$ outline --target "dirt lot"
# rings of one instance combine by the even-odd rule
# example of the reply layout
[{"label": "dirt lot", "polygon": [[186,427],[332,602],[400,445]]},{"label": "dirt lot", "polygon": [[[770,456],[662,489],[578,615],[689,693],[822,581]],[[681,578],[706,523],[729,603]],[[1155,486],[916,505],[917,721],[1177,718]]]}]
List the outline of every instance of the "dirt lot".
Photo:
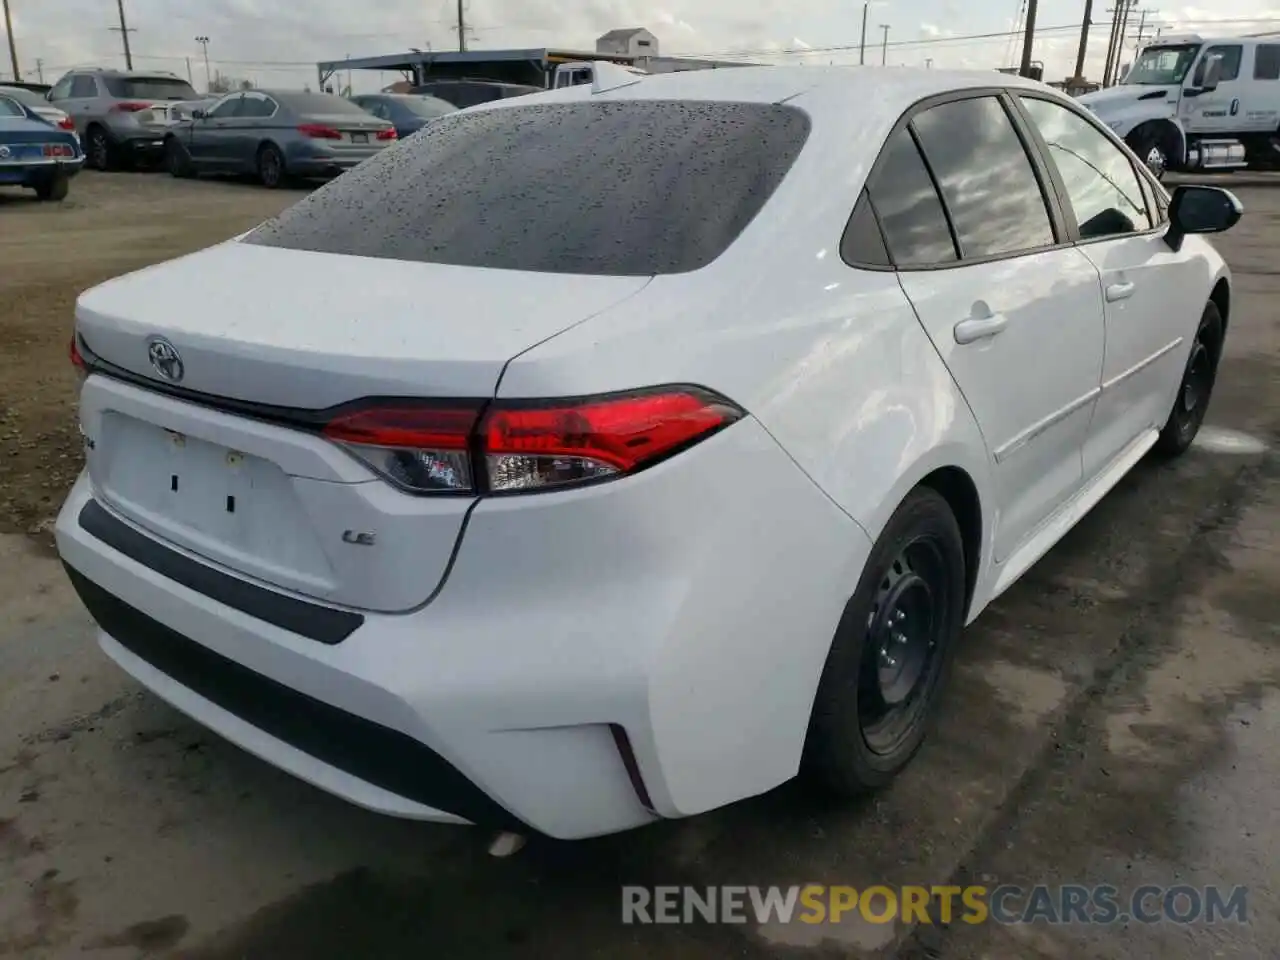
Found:
[{"label": "dirt lot", "polygon": [[74,375],[67,359],[74,301],[79,292],[109,277],[187,253],[242,232],[294,202],[298,191],[271,193],[251,185],[180,181],[159,175],[97,175],[89,171],[73,181],[71,198],[59,205],[39,204],[30,191],[0,190],[0,532],[45,533],[62,495],[81,468],[72,407]]},{"label": "dirt lot", "polygon": [[[1229,341],[1203,444],[1173,465],[1144,464],[966,634],[941,728],[906,774],[878,799],[832,809],[789,789],[705,816],[573,846],[536,842],[510,862],[487,859],[477,831],[384,820],[354,809],[253,760],[142,692],[96,650],[93,628],[39,534],[77,467],[66,344],[75,293],[96,280],[233,235],[294,199],[247,186],[174,182],[163,176],[84,176],[63,208],[0,200],[0,395],[5,406],[0,463],[0,538],[0,958],[283,960],[510,957],[705,960],[799,956],[1031,960],[1271,957],[1280,938],[1280,753],[1280,457],[1280,189],[1241,188],[1248,216],[1220,245],[1237,274]],[[890,925],[867,924],[855,913],[838,925],[622,926],[619,884],[809,884],[1112,884],[1128,892],[1139,884],[1248,886],[1248,924]]]}]

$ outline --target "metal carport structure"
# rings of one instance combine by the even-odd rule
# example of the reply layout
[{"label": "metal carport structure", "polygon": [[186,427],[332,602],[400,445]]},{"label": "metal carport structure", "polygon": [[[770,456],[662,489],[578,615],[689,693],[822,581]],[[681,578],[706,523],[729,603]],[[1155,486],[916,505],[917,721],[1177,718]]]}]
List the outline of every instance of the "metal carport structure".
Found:
[{"label": "metal carport structure", "polygon": [[414,50],[405,53],[324,61],[316,64],[320,88],[324,90],[336,73],[349,70],[370,70],[398,72],[407,80],[415,84],[423,83],[427,77],[441,77],[483,79],[542,87],[548,86],[550,76],[558,65],[567,62],[606,60],[629,65],[635,61],[634,57],[550,48],[526,48],[522,49],[459,51],[426,51]]}]

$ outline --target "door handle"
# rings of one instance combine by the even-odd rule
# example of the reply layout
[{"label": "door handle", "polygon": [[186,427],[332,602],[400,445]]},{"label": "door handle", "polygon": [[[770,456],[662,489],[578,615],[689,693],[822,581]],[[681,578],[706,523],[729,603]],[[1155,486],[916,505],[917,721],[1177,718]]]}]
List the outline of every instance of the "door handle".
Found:
[{"label": "door handle", "polygon": [[1123,282],[1121,283],[1113,284],[1106,287],[1105,296],[1107,302],[1114,302],[1126,299],[1133,295],[1136,285],[1132,282]]},{"label": "door handle", "polygon": [[996,336],[1006,327],[1008,322],[1007,317],[1001,314],[994,314],[987,317],[966,319],[956,324],[953,331],[955,340],[958,344],[964,345]]}]

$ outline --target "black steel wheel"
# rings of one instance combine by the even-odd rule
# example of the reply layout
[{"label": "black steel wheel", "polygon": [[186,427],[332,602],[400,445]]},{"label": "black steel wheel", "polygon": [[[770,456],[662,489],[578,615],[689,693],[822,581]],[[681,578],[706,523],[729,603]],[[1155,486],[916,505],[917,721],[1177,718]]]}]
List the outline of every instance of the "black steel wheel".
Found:
[{"label": "black steel wheel", "polygon": [[855,593],[847,605],[821,677],[806,742],[803,768],[809,778],[839,796],[855,795],[884,786],[908,763],[923,741],[935,711],[963,623],[966,588],[964,546],[959,527],[945,499],[931,488],[914,489],[895,513],[871,553]]},{"label": "black steel wheel", "polygon": [[1184,373],[1175,396],[1172,409],[1156,443],[1155,450],[1158,454],[1169,457],[1180,455],[1190,447],[1203,423],[1213,391],[1223,340],[1222,318],[1216,304],[1210,302],[1206,306],[1192,343]]}]

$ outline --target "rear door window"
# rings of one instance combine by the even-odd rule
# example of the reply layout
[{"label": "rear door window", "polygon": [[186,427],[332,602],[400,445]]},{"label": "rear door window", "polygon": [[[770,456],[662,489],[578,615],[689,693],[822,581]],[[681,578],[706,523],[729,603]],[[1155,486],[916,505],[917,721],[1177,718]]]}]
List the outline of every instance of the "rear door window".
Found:
[{"label": "rear door window", "polygon": [[[752,221],[785,176],[807,141],[810,124],[806,113],[782,104],[680,101],[603,101],[532,105],[443,116],[396,150],[378,154],[253,231],[243,242],[319,252],[539,272],[641,276],[698,270],[719,256]],[[572,144],[588,159],[565,177],[564,144]]]},{"label": "rear door window", "polygon": [[1002,103],[992,95],[940,104],[917,115],[911,123],[952,217],[962,258],[969,259],[1025,252],[1054,245],[1055,237],[1046,202],[1031,161]]},{"label": "rear door window", "polygon": [[956,262],[957,253],[940,198],[909,129],[903,128],[886,145],[869,186],[870,199],[879,218],[889,252],[895,265],[901,267],[921,267]]},{"label": "rear door window", "polygon": [[1280,80],[1280,44],[1259,44],[1256,49],[1254,71],[1254,80]]}]

